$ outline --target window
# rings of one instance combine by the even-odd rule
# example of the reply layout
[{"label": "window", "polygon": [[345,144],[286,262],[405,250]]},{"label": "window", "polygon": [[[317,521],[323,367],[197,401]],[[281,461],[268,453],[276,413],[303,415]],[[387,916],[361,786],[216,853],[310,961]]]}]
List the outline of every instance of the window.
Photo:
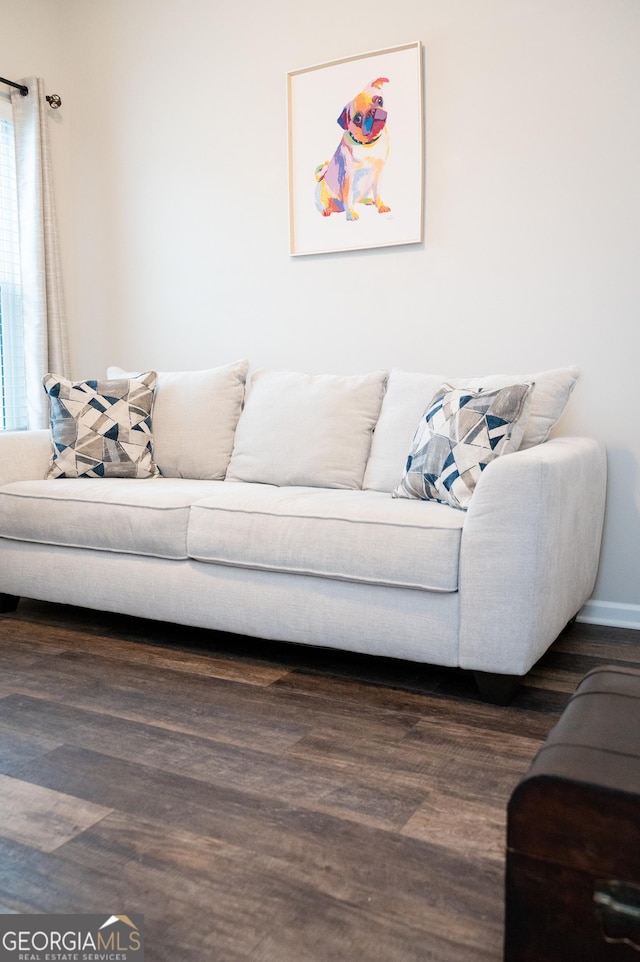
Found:
[{"label": "window", "polygon": [[20,269],[17,197],[13,119],[10,101],[0,97],[0,430],[22,429],[27,428],[26,390],[22,317],[22,297]]}]

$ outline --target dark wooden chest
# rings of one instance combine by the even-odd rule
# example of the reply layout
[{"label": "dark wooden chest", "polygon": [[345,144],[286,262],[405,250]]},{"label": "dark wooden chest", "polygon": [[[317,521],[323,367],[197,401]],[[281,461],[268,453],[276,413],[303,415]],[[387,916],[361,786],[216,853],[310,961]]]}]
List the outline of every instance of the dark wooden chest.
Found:
[{"label": "dark wooden chest", "polygon": [[640,671],[604,666],[585,675],[547,741],[510,797],[507,822],[506,903],[504,960],[513,962],[640,962]]}]

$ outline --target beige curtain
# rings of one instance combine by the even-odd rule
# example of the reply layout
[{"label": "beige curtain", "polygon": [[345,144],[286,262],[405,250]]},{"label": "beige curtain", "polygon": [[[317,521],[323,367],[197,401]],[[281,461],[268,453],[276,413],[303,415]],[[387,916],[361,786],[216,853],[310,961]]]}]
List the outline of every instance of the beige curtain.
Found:
[{"label": "beige curtain", "polygon": [[23,97],[18,91],[12,94],[14,120],[23,302],[23,315],[28,426],[32,429],[47,427],[49,422],[47,398],[42,385],[42,377],[49,372],[69,377],[69,356],[58,235],[56,222],[51,161],[47,126],[49,120],[43,80],[32,77],[19,81],[28,87],[29,93]]}]

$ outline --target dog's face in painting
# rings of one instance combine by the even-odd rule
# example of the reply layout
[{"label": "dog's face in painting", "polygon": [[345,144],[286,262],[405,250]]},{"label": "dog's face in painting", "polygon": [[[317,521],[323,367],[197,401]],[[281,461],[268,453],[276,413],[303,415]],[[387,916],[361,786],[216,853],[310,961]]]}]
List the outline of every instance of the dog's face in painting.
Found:
[{"label": "dog's face in painting", "polygon": [[387,112],[383,108],[384,100],[380,89],[383,83],[388,82],[387,78],[377,78],[370,86],[360,93],[348,104],[344,108],[337,122],[343,129],[347,131],[357,144],[370,144],[377,140],[386,124]]},{"label": "dog's face in painting", "polygon": [[379,193],[379,180],[388,155],[389,141],[386,127],[387,115],[384,105],[382,85],[389,82],[388,78],[380,77],[373,81],[343,108],[337,122],[344,132],[332,159],[316,168],[316,207],[325,218],[334,213],[345,212],[347,221],[359,220],[359,215],[355,208],[356,204],[375,206],[379,213],[386,213],[391,209],[383,203]]}]

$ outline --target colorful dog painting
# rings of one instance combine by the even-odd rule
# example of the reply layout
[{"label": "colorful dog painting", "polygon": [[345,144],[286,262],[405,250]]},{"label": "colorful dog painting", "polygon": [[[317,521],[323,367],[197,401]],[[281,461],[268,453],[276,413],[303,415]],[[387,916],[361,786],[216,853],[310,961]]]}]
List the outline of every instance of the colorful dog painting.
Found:
[{"label": "colorful dog painting", "polygon": [[386,127],[387,113],[383,106],[382,85],[389,82],[388,78],[380,77],[373,81],[349,103],[344,108],[337,121],[344,132],[333,157],[316,169],[316,206],[323,216],[327,217],[333,213],[345,212],[347,221],[359,220],[359,215],[355,208],[355,204],[374,205],[379,213],[390,212],[390,207],[383,203],[379,191],[380,178],[389,153],[389,135]]}]

